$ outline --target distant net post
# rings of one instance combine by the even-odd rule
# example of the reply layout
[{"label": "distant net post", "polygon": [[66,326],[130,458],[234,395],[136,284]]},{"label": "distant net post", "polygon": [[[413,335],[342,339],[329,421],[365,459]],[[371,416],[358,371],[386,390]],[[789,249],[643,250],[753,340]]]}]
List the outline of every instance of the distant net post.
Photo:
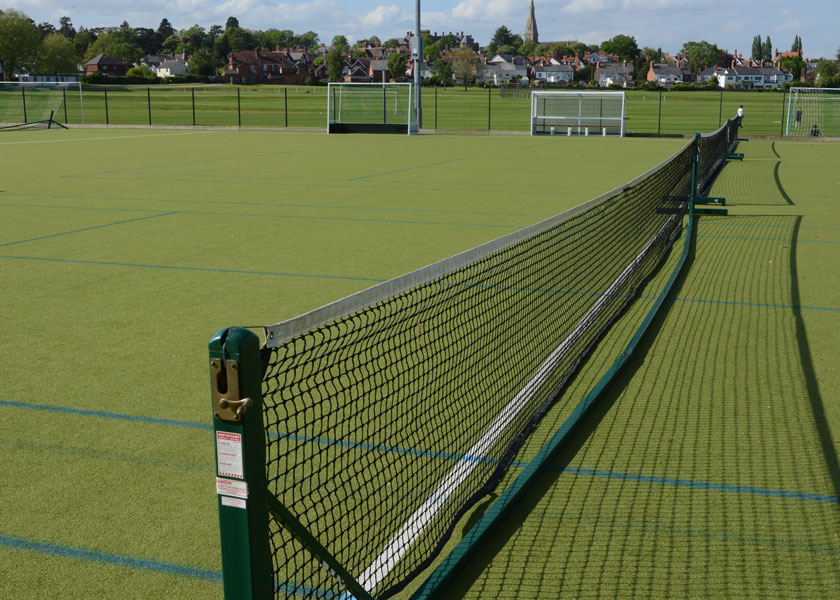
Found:
[{"label": "distant net post", "polygon": [[625,133],[625,92],[545,91],[534,91],[531,97],[531,135],[598,136],[610,136],[623,137]]},{"label": "distant net post", "polygon": [[418,128],[413,96],[413,85],[409,83],[328,83],[328,133],[380,133],[417,134]]},{"label": "distant net post", "polygon": [[68,104],[74,101],[77,93],[80,113],[84,123],[84,108],[81,87],[78,82],[8,82],[0,83],[0,130],[21,129],[66,128],[64,124],[68,122]]},{"label": "distant net post", "polygon": [[785,119],[785,135],[797,137],[814,136],[840,136],[840,88],[815,88],[795,87],[790,89]]}]

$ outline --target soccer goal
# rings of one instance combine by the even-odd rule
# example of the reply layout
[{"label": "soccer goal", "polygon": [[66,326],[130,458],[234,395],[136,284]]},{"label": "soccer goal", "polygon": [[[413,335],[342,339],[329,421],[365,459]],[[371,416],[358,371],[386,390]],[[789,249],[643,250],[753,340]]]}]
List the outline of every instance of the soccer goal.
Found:
[{"label": "soccer goal", "polygon": [[417,134],[418,128],[413,102],[413,83],[328,83],[328,133],[384,133]]},{"label": "soccer goal", "polygon": [[79,82],[0,82],[0,129],[56,128],[67,128],[64,124],[68,122],[68,105],[73,105],[73,112],[80,111],[80,120],[84,123],[84,107],[81,86]]},{"label": "soccer goal", "polygon": [[794,87],[789,90],[786,118],[785,135],[790,136],[840,136],[840,88],[816,88]]},{"label": "soccer goal", "polygon": [[625,136],[625,92],[552,91],[534,91],[531,96],[531,135],[602,136]]}]

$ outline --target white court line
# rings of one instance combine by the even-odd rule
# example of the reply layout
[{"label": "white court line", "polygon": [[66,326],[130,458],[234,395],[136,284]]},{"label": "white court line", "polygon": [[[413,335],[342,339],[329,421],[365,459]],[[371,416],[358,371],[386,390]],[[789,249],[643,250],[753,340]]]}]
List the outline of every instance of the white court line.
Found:
[{"label": "white court line", "polygon": [[[684,217],[675,214],[668,218],[659,231],[627,266],[577,324],[573,331],[563,340],[540,366],[534,375],[522,389],[508,404],[488,428],[482,436],[464,455],[483,458],[485,453],[498,439],[508,426],[536,393],[554,368],[560,363],[571,348],[582,336],[608,301],[619,293],[619,289],[643,260],[654,244],[658,243],[665,231],[669,230],[673,220]],[[425,501],[409,518],[381,553],[359,577],[359,584],[368,591],[374,590],[389,574],[430,523],[437,513],[438,507],[443,505],[479,464],[481,460],[460,461]]]},{"label": "white court line", "polygon": [[102,137],[80,138],[45,140],[38,140],[7,142],[0,142],[0,145],[13,145],[28,144],[51,143],[82,141],[93,141],[127,139],[133,139],[164,136],[189,135],[193,135],[211,133],[218,133],[210,131],[199,131],[191,132],[167,133],[142,135],[142,134],[135,135]]}]

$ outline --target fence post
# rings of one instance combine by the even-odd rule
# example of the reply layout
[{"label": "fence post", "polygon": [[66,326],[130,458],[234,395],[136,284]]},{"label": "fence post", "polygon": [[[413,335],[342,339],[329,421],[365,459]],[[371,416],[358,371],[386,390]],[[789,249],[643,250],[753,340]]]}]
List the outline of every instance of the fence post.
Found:
[{"label": "fence post", "polygon": [[780,128],[780,137],[784,137],[784,124],[786,112],[785,109],[786,98],[786,94],[787,90],[783,90],[782,109],[781,113]]},{"label": "fence post", "polygon": [[216,465],[216,483],[221,545],[224,596],[228,599],[254,600],[272,597],[273,588],[266,481],[265,433],[262,414],[260,346],[257,336],[251,331],[241,328],[227,328],[215,333],[209,344],[209,357]]},{"label": "fence post", "polygon": [[288,88],[284,86],[284,103],[285,123],[285,127],[288,128]]},{"label": "fence post", "polygon": [[152,124],[151,108],[150,95],[150,89],[151,88],[147,87],[147,95],[148,117],[148,123],[150,127]]},{"label": "fence post", "polygon": [[238,127],[242,128],[241,127],[241,107],[240,92],[240,88],[237,87],[237,105],[238,123]]},{"label": "fence post", "polygon": [[26,107],[26,103],[25,86],[21,85],[21,90],[23,102],[23,107],[24,123],[28,122],[27,112]]},{"label": "fence post", "polygon": [[662,100],[663,92],[661,89],[659,92],[658,114],[657,137],[661,137],[661,126],[662,104]]},{"label": "fence post", "polygon": [[108,99],[107,88],[105,88],[104,91],[105,114],[106,121],[106,125],[109,125],[109,118]]},{"label": "fence post", "polygon": [[192,112],[192,124],[194,128],[196,126],[196,122],[195,99],[195,88],[191,88],[191,92]]},{"label": "fence post", "polygon": [[719,120],[718,129],[722,124],[722,110],[723,94],[723,90],[722,88],[720,92],[719,109]]},{"label": "fence post", "polygon": [[63,97],[63,103],[65,120],[65,124],[69,123],[68,122],[67,104],[66,91],[66,87],[64,87],[63,89],[62,87]]},{"label": "fence post", "polygon": [[491,99],[492,97],[491,92],[492,88],[488,85],[488,131],[492,130],[491,129]]},{"label": "fence post", "polygon": [[434,90],[435,90],[434,94],[435,104],[435,130],[439,129],[438,128],[438,94],[437,85],[435,85]]}]

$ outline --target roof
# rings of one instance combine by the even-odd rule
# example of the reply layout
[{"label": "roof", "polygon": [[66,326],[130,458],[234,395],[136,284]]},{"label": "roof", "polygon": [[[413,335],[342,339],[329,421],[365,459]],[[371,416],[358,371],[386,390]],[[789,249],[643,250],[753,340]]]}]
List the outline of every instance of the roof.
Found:
[{"label": "roof", "polygon": [[599,63],[597,66],[598,72],[604,74],[621,74],[628,75],[634,72],[633,66],[629,64],[625,65],[618,63]]},{"label": "roof", "polygon": [[85,66],[92,65],[111,65],[126,66],[125,64],[118,60],[103,54],[100,54],[95,57],[86,63],[85,62]]},{"label": "roof", "polygon": [[568,64],[560,64],[558,65],[537,65],[534,67],[535,71],[544,72],[571,72],[575,70]]},{"label": "roof", "polygon": [[725,70],[724,74],[749,75],[764,75],[766,76],[781,75],[784,73],[780,69],[771,66],[757,67],[736,66]]}]

